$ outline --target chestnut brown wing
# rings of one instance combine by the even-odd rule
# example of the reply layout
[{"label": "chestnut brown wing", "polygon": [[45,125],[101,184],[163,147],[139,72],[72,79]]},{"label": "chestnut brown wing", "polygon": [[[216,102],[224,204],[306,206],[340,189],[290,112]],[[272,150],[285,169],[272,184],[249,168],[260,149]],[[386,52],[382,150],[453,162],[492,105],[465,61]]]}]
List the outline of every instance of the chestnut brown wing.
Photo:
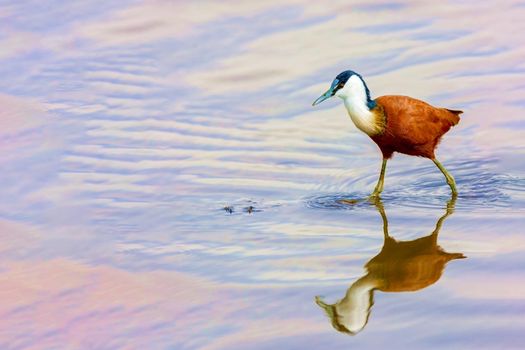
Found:
[{"label": "chestnut brown wing", "polygon": [[405,96],[397,96],[391,95],[377,98],[376,102],[382,106],[386,115],[387,123],[387,131],[400,142],[409,145],[414,145],[435,144],[443,134],[447,132],[451,127],[459,122],[458,114],[462,111],[453,111],[442,108],[434,107],[423,101]]}]

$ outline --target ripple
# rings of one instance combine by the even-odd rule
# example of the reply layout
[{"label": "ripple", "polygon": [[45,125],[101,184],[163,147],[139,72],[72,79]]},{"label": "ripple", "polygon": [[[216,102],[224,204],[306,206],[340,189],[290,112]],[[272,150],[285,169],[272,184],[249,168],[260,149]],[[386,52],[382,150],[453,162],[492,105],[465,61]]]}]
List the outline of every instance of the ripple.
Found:
[{"label": "ripple", "polygon": [[[369,207],[373,204],[366,200],[366,194],[364,193],[355,194],[345,193],[335,193],[333,194],[328,194],[318,195],[311,197],[307,198],[306,205],[308,208],[317,209],[345,210],[353,210],[357,208]],[[353,203],[351,202],[356,201]]]},{"label": "ripple", "polygon": [[[452,163],[450,167],[451,171],[456,177],[459,193],[455,208],[461,210],[483,209],[520,208],[525,207],[525,202],[522,194],[525,190],[525,178],[496,173],[485,168],[489,165],[493,165],[494,160],[469,160]],[[400,206],[416,208],[444,208],[450,198],[449,189],[442,178],[436,177],[425,169],[420,169],[410,175],[415,181],[406,182],[401,185],[386,186],[381,198],[383,202]],[[366,199],[369,193],[359,190],[352,192],[341,192],[316,194],[305,199],[306,207],[314,209],[349,210],[366,207],[371,205]],[[399,173],[391,177],[399,177],[400,182],[405,181]],[[350,204],[349,201],[358,201]]]}]

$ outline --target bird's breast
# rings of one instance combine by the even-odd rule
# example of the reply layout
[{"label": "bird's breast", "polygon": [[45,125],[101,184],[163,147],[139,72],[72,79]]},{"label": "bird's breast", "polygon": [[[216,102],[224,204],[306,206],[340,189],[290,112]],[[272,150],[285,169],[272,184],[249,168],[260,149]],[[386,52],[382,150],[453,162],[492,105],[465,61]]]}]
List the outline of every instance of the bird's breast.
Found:
[{"label": "bird's breast", "polygon": [[383,133],[386,125],[385,118],[383,111],[379,106],[371,110],[365,105],[345,103],[346,108],[349,116],[358,129],[370,136],[375,136]]}]

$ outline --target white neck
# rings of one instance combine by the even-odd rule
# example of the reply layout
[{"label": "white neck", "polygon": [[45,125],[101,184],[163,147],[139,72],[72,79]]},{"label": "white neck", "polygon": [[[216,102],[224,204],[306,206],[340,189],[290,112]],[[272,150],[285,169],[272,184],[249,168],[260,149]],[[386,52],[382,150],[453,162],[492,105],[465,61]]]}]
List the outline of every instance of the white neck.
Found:
[{"label": "white neck", "polygon": [[373,135],[378,133],[381,131],[376,119],[376,115],[368,109],[367,101],[367,97],[364,83],[358,76],[354,75],[349,78],[344,87],[336,92],[336,96],[342,98],[348,113],[357,128],[369,135]]}]

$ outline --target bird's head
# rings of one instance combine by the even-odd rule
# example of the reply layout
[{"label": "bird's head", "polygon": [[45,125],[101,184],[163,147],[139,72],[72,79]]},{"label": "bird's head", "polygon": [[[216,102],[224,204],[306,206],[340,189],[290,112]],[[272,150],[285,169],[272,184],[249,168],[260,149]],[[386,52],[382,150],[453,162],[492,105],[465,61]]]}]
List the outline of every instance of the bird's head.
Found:
[{"label": "bird's head", "polygon": [[350,70],[346,70],[337,75],[334,79],[329,89],[315,100],[311,106],[314,106],[333,96],[337,96],[344,99],[352,96],[359,99],[363,98],[364,102],[368,104],[370,108],[373,103],[370,97],[370,93],[368,88],[362,77],[357,73]]}]

